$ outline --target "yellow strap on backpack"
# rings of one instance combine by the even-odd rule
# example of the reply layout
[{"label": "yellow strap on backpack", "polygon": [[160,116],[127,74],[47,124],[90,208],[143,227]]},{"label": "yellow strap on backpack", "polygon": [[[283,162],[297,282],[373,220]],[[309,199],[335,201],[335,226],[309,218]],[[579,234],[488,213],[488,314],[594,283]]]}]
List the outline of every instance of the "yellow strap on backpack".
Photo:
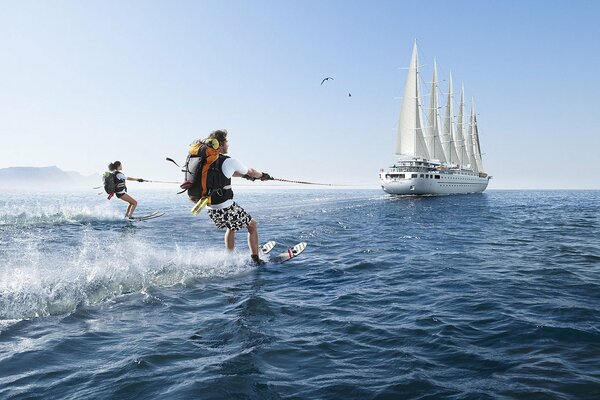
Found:
[{"label": "yellow strap on backpack", "polygon": [[211,197],[209,196],[204,196],[198,201],[192,209],[191,211],[193,215],[197,216],[201,211],[204,207],[211,204]]},{"label": "yellow strap on backpack", "polygon": [[191,144],[188,150],[188,154],[191,156],[198,156],[201,148],[204,144],[211,148],[215,150],[219,150],[219,143],[217,139],[213,138],[206,138],[208,139],[203,139],[195,141]]}]

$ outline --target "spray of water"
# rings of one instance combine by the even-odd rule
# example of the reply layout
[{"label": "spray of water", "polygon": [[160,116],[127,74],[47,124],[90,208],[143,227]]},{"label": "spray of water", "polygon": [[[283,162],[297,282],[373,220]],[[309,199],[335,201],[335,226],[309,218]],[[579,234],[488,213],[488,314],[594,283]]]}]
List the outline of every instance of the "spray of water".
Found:
[{"label": "spray of water", "polygon": [[92,239],[84,240],[83,245],[69,254],[42,254],[33,246],[24,249],[18,257],[11,257],[0,269],[0,320],[16,320],[71,313],[79,306],[103,302],[128,293],[141,292],[153,287],[167,287],[180,284],[187,285],[201,279],[226,276],[245,272],[250,268],[245,257],[238,255],[230,256],[217,249],[199,251],[197,248],[177,246],[170,250],[156,250],[139,239],[132,239],[108,244]]},{"label": "spray of water", "polygon": [[33,225],[49,223],[83,223],[101,220],[105,221],[112,220],[122,219],[123,215],[117,208],[107,202],[99,203],[88,205],[84,202],[79,203],[65,200],[48,202],[39,199],[26,202],[6,202],[0,206],[0,227],[5,226],[14,226]]}]

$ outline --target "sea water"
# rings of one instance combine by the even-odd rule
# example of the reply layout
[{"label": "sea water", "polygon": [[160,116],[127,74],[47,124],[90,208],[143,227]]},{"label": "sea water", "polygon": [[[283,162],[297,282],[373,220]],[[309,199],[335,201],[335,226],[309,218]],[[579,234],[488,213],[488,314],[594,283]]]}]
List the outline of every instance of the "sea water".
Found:
[{"label": "sea water", "polygon": [[8,193],[0,203],[0,398],[93,399],[133,398],[268,399],[290,398],[333,399],[505,399],[514,398],[541,399],[600,398],[600,191],[488,191],[482,194],[429,197],[391,197],[378,190],[339,191],[292,190],[258,191],[236,191],[236,199],[259,223],[260,241],[277,240],[273,255],[302,240],[309,244],[303,255],[285,264],[257,267],[251,263],[244,232],[238,232],[234,254],[224,252],[223,233],[214,227],[204,211],[195,218],[190,212],[192,204],[172,191],[131,192],[139,202],[137,214],[164,210],[164,217],[134,224],[123,219],[126,203],[94,193]]}]

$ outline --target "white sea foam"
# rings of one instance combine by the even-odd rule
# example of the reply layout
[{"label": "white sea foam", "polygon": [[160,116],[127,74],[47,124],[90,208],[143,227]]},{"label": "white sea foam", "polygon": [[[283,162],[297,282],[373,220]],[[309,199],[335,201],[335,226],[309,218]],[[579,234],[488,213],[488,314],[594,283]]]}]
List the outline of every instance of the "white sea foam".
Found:
[{"label": "white sea foam", "polygon": [[29,240],[21,246],[21,251],[9,253],[7,259],[0,261],[0,321],[5,326],[14,321],[52,315],[64,315],[72,312],[80,305],[97,304],[128,293],[143,292],[152,287],[167,287],[180,284],[186,285],[201,279],[226,276],[243,273],[251,268],[246,255],[236,254],[229,256],[221,249],[199,249],[194,245],[179,246],[175,245],[170,249],[158,250],[139,238],[130,235],[111,242],[88,233],[81,242],[68,251],[47,252],[36,245],[39,239]]},{"label": "white sea foam", "polygon": [[42,198],[24,203],[7,202],[0,206],[0,226],[5,225],[26,225],[44,223],[67,223],[86,222],[92,220],[113,220],[122,218],[122,212],[107,202],[88,205],[84,202],[78,203],[68,199],[64,200],[44,201]]}]

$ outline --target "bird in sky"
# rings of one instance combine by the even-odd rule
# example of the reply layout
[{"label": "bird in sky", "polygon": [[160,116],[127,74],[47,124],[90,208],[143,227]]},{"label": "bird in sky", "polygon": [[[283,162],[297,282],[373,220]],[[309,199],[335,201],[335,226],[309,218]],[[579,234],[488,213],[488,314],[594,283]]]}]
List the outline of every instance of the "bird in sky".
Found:
[{"label": "bird in sky", "polygon": [[328,80],[335,80],[331,77],[327,77],[322,80],[321,84],[322,86],[324,82]]}]

